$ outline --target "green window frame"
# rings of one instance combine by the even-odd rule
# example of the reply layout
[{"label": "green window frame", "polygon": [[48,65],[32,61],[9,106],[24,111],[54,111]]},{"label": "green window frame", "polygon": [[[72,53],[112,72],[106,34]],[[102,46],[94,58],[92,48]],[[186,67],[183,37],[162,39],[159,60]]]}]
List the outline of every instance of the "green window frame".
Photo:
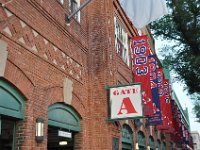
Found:
[{"label": "green window frame", "polygon": [[24,119],[25,107],[25,97],[16,87],[6,80],[2,78],[0,78],[0,123],[2,123],[1,121],[5,119],[3,118],[12,118],[13,125],[13,129],[12,134],[13,134],[12,149],[13,150],[15,149],[16,135],[16,120],[19,120]]},{"label": "green window frame", "polygon": [[121,131],[122,137],[122,150],[132,150],[133,146],[133,133],[131,129],[128,125],[124,124],[126,125],[123,125],[122,132]]},{"label": "green window frame", "polygon": [[160,140],[157,140],[157,146],[158,150],[161,150],[161,144]]},{"label": "green window frame", "polygon": [[139,149],[140,150],[145,150],[145,137],[143,132],[141,131],[139,131],[138,134],[137,138]]},{"label": "green window frame", "polygon": [[151,150],[154,150],[155,148],[154,140],[152,136],[149,136],[149,138],[148,142]]},{"label": "green window frame", "polygon": [[167,143],[163,142],[163,150],[166,150],[166,144]]}]

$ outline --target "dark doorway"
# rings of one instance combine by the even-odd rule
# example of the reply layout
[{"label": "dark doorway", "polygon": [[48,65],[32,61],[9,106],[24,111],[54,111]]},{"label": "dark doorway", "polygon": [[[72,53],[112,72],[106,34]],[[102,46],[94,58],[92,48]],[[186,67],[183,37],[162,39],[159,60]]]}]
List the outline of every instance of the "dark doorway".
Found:
[{"label": "dark doorway", "polygon": [[[58,136],[58,131],[61,130],[61,129],[55,127],[49,126],[48,127],[48,150],[74,150],[74,136],[72,132],[72,138],[70,138],[62,137]],[[68,144],[62,145],[59,143],[63,141],[67,143]],[[63,132],[64,131],[69,132],[66,130],[62,129]]]},{"label": "dark doorway", "polygon": [[5,118],[1,117],[0,120],[0,131],[1,129],[0,134],[0,150],[13,150],[14,148],[14,144],[12,143],[14,143],[13,139],[14,141],[15,125],[15,121],[9,120]]}]

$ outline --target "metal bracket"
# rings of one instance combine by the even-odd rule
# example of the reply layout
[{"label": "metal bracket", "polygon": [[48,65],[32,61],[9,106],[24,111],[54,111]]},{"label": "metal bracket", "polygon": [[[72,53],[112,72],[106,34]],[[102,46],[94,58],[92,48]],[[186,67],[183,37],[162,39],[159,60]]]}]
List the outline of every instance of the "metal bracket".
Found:
[{"label": "metal bracket", "polygon": [[70,16],[66,15],[65,19],[68,24],[69,24],[73,16],[79,12],[81,10],[89,3],[93,0],[88,0],[84,2],[78,9],[73,12],[71,13],[73,14],[68,15]]},{"label": "metal bracket", "polygon": [[10,0],[10,1],[4,3],[0,2],[2,7],[4,7],[8,4],[12,2],[14,0]]}]

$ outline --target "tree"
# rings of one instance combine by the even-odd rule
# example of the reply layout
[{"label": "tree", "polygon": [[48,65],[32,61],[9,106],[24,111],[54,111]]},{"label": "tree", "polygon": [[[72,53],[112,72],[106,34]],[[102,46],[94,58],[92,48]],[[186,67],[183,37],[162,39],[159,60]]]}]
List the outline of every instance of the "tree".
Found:
[{"label": "tree", "polygon": [[[182,81],[187,85],[188,91],[191,94],[200,95],[200,0],[167,0],[167,4],[169,9],[169,14],[159,20],[155,22],[151,23],[150,27],[152,30],[155,38],[161,38],[170,41],[172,41],[170,45],[165,46],[162,50],[164,58],[163,64],[168,66],[172,69],[175,70],[178,75],[178,79]],[[200,112],[200,107],[199,103],[198,96],[196,96],[197,101],[194,108],[199,121],[200,123],[200,113],[196,113],[198,109]]]}]

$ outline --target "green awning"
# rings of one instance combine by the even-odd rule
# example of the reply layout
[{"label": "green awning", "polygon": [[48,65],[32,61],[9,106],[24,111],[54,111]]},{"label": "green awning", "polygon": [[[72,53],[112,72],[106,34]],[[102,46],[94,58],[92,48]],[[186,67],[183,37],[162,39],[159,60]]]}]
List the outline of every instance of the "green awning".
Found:
[{"label": "green awning", "polygon": [[67,129],[73,131],[80,131],[80,119],[77,113],[70,107],[66,105],[60,103],[56,103],[58,104],[51,105],[48,110],[48,125],[57,127]]},{"label": "green awning", "polygon": [[25,104],[24,102],[25,98],[24,97],[16,88],[6,81],[4,80],[0,80],[0,115],[5,115],[11,117],[13,117],[19,119],[23,119],[24,117]]}]

